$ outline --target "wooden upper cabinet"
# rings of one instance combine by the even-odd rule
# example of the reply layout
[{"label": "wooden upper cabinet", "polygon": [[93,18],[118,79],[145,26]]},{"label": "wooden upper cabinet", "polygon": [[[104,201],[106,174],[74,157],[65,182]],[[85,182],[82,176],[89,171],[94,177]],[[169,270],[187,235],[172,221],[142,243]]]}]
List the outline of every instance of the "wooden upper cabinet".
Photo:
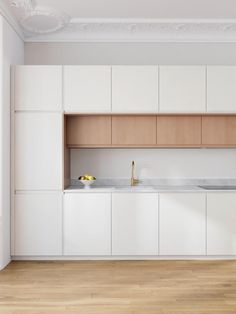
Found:
[{"label": "wooden upper cabinet", "polygon": [[208,66],[207,69],[207,112],[222,112],[229,113],[231,112],[236,113],[236,66]]},{"label": "wooden upper cabinet", "polygon": [[112,116],[112,145],[124,146],[128,145],[133,146],[151,146],[156,144],[156,116]]},{"label": "wooden upper cabinet", "polygon": [[70,146],[100,146],[104,146],[111,145],[111,116],[101,116],[97,115],[87,116],[78,116],[67,116],[66,131],[67,135],[67,145]]},{"label": "wooden upper cabinet", "polygon": [[101,112],[111,112],[111,66],[64,66],[64,108],[66,112],[73,112],[77,113],[84,112],[90,112],[94,113]]},{"label": "wooden upper cabinet", "polygon": [[164,146],[179,146],[190,145],[192,146],[197,145],[201,146],[201,116],[157,116],[157,145]]},{"label": "wooden upper cabinet", "polygon": [[236,116],[203,116],[202,119],[202,145],[211,146],[236,146]]},{"label": "wooden upper cabinet", "polygon": [[14,79],[14,110],[47,111],[58,111],[62,110],[62,66],[15,66],[13,71]]},{"label": "wooden upper cabinet", "polygon": [[158,66],[112,66],[112,111],[115,112],[154,112],[154,113],[158,111]]},{"label": "wooden upper cabinet", "polygon": [[159,106],[160,112],[176,113],[181,112],[187,113],[198,112],[206,112],[206,66],[160,66],[160,73],[159,77],[160,81],[160,102]]}]

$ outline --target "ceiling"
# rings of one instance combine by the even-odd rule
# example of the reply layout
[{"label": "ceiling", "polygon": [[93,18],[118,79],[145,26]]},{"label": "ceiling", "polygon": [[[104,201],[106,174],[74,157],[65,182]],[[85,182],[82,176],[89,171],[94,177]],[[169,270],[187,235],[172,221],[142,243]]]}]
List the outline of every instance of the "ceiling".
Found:
[{"label": "ceiling", "polygon": [[1,13],[15,21],[26,41],[77,41],[81,42],[98,41],[120,41],[135,42],[139,41],[143,42],[172,41],[213,42],[217,41],[224,42],[236,42],[236,0],[0,0],[0,5]]},{"label": "ceiling", "polygon": [[149,18],[162,19],[171,18],[175,19],[204,18],[236,18],[236,0],[37,0],[37,4],[40,5],[52,7],[60,10],[68,14],[73,18],[135,18]]}]

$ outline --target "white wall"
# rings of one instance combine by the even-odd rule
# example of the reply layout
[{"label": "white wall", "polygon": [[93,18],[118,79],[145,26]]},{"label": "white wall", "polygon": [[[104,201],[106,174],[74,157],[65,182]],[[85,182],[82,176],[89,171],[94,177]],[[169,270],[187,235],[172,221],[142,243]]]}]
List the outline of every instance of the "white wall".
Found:
[{"label": "white wall", "polygon": [[232,64],[236,65],[236,43],[179,43],[104,43],[25,43],[25,63],[28,64]]},{"label": "white wall", "polygon": [[86,173],[90,173],[99,178],[129,178],[131,170],[131,161],[135,159],[136,167],[136,175],[140,178],[168,178],[173,177],[178,178],[182,177],[189,178],[215,178],[219,177],[230,178],[236,178],[236,149],[112,149],[73,149],[71,152],[71,177],[75,179]]},{"label": "white wall", "polygon": [[10,259],[10,66],[13,64],[24,64],[24,43],[1,15],[0,17],[0,28],[1,32],[0,37],[0,54],[1,52],[0,61],[1,72],[0,91],[0,269],[9,263]]}]

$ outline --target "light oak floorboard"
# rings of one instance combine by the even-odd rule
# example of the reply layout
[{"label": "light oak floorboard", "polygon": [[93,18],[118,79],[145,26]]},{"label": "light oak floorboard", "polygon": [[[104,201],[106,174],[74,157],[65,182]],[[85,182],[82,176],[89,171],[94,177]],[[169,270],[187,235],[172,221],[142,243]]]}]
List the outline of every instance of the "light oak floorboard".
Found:
[{"label": "light oak floorboard", "polygon": [[64,313],[75,314],[177,314],[207,314],[211,313],[218,314],[236,314],[236,261],[88,261],[74,262],[13,262],[0,273],[0,314],[60,314]]}]

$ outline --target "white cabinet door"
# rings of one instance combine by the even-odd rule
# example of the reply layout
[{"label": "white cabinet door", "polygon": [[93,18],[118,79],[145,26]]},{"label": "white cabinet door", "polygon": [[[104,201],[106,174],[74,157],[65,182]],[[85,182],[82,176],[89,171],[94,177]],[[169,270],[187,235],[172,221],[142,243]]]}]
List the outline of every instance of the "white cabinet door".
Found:
[{"label": "white cabinet door", "polygon": [[207,255],[236,255],[236,193],[209,193],[207,196]]},{"label": "white cabinet door", "polygon": [[207,69],[207,112],[224,112],[229,113],[231,112],[236,113],[236,66],[208,66]]},{"label": "white cabinet door", "polygon": [[206,112],[206,66],[160,66],[160,112],[184,112],[188,113],[195,112]]},{"label": "white cabinet door", "polygon": [[168,194],[160,194],[159,208],[160,212],[159,220],[160,232],[160,255],[206,255],[206,198],[205,194],[189,193],[170,193]]},{"label": "white cabinet door", "polygon": [[112,195],[112,255],[158,255],[158,195],[155,193],[118,193]]},{"label": "white cabinet door", "polygon": [[15,114],[15,148],[14,152],[15,166],[15,190],[62,190],[62,140],[63,136],[62,131],[62,115],[59,113],[30,113],[23,112]]},{"label": "white cabinet door", "polygon": [[112,112],[158,112],[158,66],[112,66]]},{"label": "white cabinet door", "polygon": [[64,66],[64,110],[67,112],[107,112],[111,111],[111,66]]},{"label": "white cabinet door", "polygon": [[13,211],[13,255],[20,256],[49,256],[62,255],[62,197],[61,193],[48,193],[19,194],[15,194],[15,207]]},{"label": "white cabinet door", "polygon": [[14,69],[14,96],[15,110],[27,110],[58,111],[62,110],[62,66],[16,66]]},{"label": "white cabinet door", "polygon": [[64,196],[64,255],[85,255],[87,256],[92,255],[111,255],[111,193],[66,193]]}]

